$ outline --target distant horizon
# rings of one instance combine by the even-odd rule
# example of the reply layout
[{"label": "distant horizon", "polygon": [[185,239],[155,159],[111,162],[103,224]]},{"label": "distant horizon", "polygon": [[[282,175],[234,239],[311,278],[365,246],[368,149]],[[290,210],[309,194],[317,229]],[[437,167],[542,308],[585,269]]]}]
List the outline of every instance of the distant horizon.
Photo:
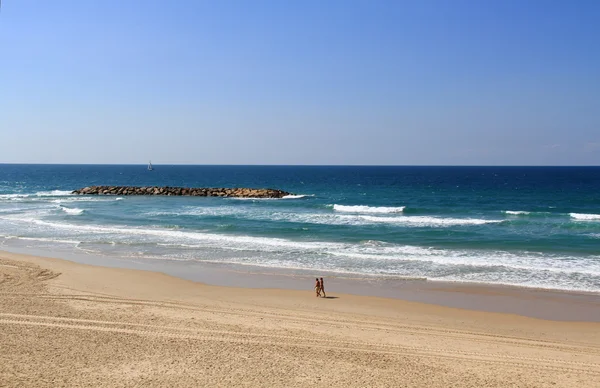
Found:
[{"label": "distant horizon", "polygon": [[[399,164],[395,165],[391,164],[383,165],[385,164],[197,164],[175,163],[158,163],[152,162],[152,166],[214,166],[216,167],[221,166],[242,167],[246,166],[265,167],[355,167],[542,167],[540,168],[549,167],[600,167],[600,165],[508,165],[466,165],[457,165],[415,164]],[[59,166],[146,166],[148,163],[20,163],[0,162],[0,165],[45,165],[50,166],[54,165]]]}]

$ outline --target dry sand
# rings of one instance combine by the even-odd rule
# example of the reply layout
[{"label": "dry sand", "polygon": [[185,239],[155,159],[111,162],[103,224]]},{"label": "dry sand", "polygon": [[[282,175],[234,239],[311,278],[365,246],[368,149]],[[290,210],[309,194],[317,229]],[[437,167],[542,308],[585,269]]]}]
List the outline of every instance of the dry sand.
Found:
[{"label": "dry sand", "polygon": [[549,321],[508,314],[473,311],[391,299],[337,294],[330,290],[331,299],[316,299],[308,284],[307,291],[256,289],[209,286],[152,272],[91,266],[67,261],[0,252],[0,386],[168,386],[337,387],[600,387],[600,323]]}]

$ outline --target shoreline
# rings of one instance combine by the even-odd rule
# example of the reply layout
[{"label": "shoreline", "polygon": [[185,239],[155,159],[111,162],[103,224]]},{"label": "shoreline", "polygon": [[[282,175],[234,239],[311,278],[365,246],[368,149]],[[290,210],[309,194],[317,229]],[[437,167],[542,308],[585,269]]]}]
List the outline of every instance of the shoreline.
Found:
[{"label": "shoreline", "polygon": [[422,279],[353,278],[332,276],[324,272],[312,275],[279,269],[200,262],[128,259],[103,256],[74,254],[65,251],[49,257],[43,250],[0,247],[0,253],[18,254],[53,259],[63,260],[100,267],[117,268],[147,271],[164,274],[210,286],[246,289],[264,289],[306,291],[313,291],[314,276],[324,276],[326,280],[326,291],[341,294],[368,297],[385,298],[481,312],[512,314],[546,320],[580,322],[600,322],[600,294],[589,292],[559,290],[476,283],[433,281]]},{"label": "shoreline", "polygon": [[153,271],[84,264],[62,259],[41,257],[0,251],[0,381],[9,386],[40,387],[65,386],[135,386],[304,387],[313,385],[337,387],[373,387],[406,386],[436,388],[449,387],[565,386],[592,387],[600,376],[600,323],[555,321],[502,313],[470,310],[391,298],[345,294],[329,286],[327,298],[315,298],[312,289],[247,288],[209,285]]}]

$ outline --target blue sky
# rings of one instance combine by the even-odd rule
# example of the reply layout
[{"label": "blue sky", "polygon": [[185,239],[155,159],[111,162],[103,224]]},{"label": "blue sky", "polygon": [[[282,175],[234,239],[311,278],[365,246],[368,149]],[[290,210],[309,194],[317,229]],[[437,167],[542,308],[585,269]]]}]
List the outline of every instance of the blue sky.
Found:
[{"label": "blue sky", "polygon": [[243,164],[528,165],[600,165],[600,1],[467,1],[463,0],[429,1],[250,1],[52,0],[3,0],[0,15],[0,163],[136,163]]}]

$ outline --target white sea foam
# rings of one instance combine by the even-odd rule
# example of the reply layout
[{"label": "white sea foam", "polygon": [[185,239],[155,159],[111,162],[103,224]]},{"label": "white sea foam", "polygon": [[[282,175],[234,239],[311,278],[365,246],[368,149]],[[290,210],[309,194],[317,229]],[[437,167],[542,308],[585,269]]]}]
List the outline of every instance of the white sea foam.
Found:
[{"label": "white sea foam", "polygon": [[[281,256],[262,256],[257,257],[240,255],[220,259],[212,258],[204,258],[200,261],[205,261],[275,268],[326,271],[343,274],[352,274],[390,278],[430,279],[467,282],[481,282],[521,286],[591,291],[598,291],[598,279],[600,272],[586,269],[585,266],[548,269],[517,265],[509,265],[485,263],[482,259],[497,260],[511,260],[510,254],[506,256],[501,252],[498,256],[493,252],[471,252],[465,257],[459,257],[461,252],[449,251],[441,251],[443,255],[424,258],[417,255],[412,257],[408,255],[395,258],[381,258],[376,255],[371,256],[358,253],[347,255],[342,252],[337,252],[329,256],[327,260],[305,260],[306,256],[290,259],[289,255]],[[570,260],[575,258],[564,257],[557,260]],[[188,260],[194,260],[193,256],[187,255]],[[450,256],[450,260],[445,260],[444,256]],[[477,263],[478,258],[483,261]],[[410,247],[405,251],[410,252]]]},{"label": "white sea foam", "polygon": [[79,197],[73,196],[75,197],[69,197],[51,200],[48,202],[60,204],[62,203],[83,202],[109,202],[114,201],[119,199],[107,198],[101,198],[83,197]]},{"label": "white sea foam", "polygon": [[350,245],[343,251],[335,251],[330,253],[335,256],[346,257],[365,261],[383,261],[402,262],[406,261],[417,262],[428,262],[448,266],[458,267],[462,266],[497,269],[510,270],[522,270],[539,272],[568,273],[576,273],[600,276],[600,262],[593,258],[586,259],[578,257],[547,255],[542,256],[527,252],[515,253],[500,251],[485,251],[453,250],[417,247],[413,246],[392,246],[381,249],[367,249]]},{"label": "white sea foam", "polygon": [[39,200],[45,197],[51,197],[72,196],[71,191],[54,190],[52,191],[43,191],[32,194],[23,193],[19,194],[0,194],[0,201],[5,200],[16,201],[23,202],[21,201]]},{"label": "white sea foam", "polygon": [[334,211],[342,212],[359,213],[384,213],[382,214],[391,213],[402,213],[406,206],[396,207],[377,207],[357,205],[353,206],[342,205],[334,204],[333,207]]},{"label": "white sea foam", "polygon": [[16,213],[21,212],[25,210],[29,210],[29,208],[25,207],[10,207],[6,208],[2,208],[0,209],[0,213]]},{"label": "white sea foam", "polygon": [[5,201],[22,202],[28,199],[29,195],[27,194],[4,194],[0,195],[0,201]]},{"label": "white sea foam", "polygon": [[303,194],[295,195],[289,194],[291,195],[287,195],[280,198],[270,198],[248,197],[224,197],[229,200],[244,201],[271,201],[283,199],[299,199],[303,198],[314,197],[314,195]]},{"label": "white sea foam", "polygon": [[148,216],[196,216],[200,217],[229,216],[242,216],[247,215],[251,216],[251,213],[247,209],[239,207],[232,206],[202,207],[188,206],[175,211],[154,211],[145,213]]},{"label": "white sea foam", "polygon": [[78,234],[92,233],[107,234],[114,234],[120,236],[150,236],[157,237],[161,243],[168,242],[201,242],[208,243],[216,247],[222,247],[228,244],[232,244],[232,248],[236,245],[242,248],[246,248],[252,246],[262,249],[270,247],[277,248],[310,249],[316,249],[333,246],[331,243],[323,242],[299,242],[277,238],[225,235],[200,232],[170,230],[157,228],[155,229],[134,228],[111,226],[103,226],[83,225],[55,222],[51,222],[38,219],[31,219],[29,220],[22,220],[37,225],[66,230],[70,230]]},{"label": "white sea foam", "polygon": [[[199,232],[157,229],[132,228],[66,224],[37,220],[36,224],[49,226],[55,228],[71,230],[77,234],[88,233],[121,236],[144,236],[157,238],[145,241],[176,246],[180,245],[201,248],[212,248],[292,255],[293,260],[300,260],[296,252],[303,252],[303,255],[314,255],[334,257],[355,260],[363,260],[379,262],[405,262],[410,261],[435,263],[440,265],[465,266],[496,268],[502,267],[527,270],[569,273],[581,273],[600,276],[600,260],[589,260],[578,257],[559,257],[529,253],[512,253],[500,251],[477,251],[440,249],[411,246],[360,244],[288,240],[279,238],[227,235]],[[267,259],[261,255],[261,260]]]},{"label": "white sea foam", "polygon": [[75,208],[69,208],[62,206],[59,208],[66,213],[70,215],[79,215],[83,214],[84,210],[85,209]]},{"label": "white sea foam", "polygon": [[503,220],[493,220],[470,218],[446,218],[427,216],[413,216],[391,217],[383,217],[360,215],[355,217],[357,217],[361,220],[373,223],[384,223],[399,224],[420,227],[442,227],[462,225],[478,225],[499,223]]},{"label": "white sea foam", "polygon": [[3,214],[0,218],[1,219],[13,221],[22,222],[32,223],[39,220],[45,216],[56,212],[56,205],[51,207],[37,208],[31,208],[21,209],[26,211],[21,211],[15,214]]},{"label": "white sea foam", "polygon": [[23,198],[28,196],[28,194],[1,194],[0,197],[0,199],[8,199],[19,198]]},{"label": "white sea foam", "polygon": [[528,211],[515,211],[507,210],[502,212],[506,213],[504,214],[515,215],[528,215],[532,213]]},{"label": "white sea foam", "polygon": [[[100,202],[105,203],[124,200],[121,197],[116,198],[108,196],[98,196],[94,197],[88,196],[72,196],[68,197],[64,197],[56,199],[49,199],[46,197],[39,197],[36,202],[45,203],[49,203],[64,204],[84,202],[86,203],[91,202]],[[36,200],[36,198],[31,198],[31,200]]]},{"label": "white sea foam", "polygon": [[54,243],[71,244],[76,245],[81,243],[81,241],[73,240],[66,240],[55,238],[30,237],[16,237],[17,239],[22,240],[32,241],[49,242]]},{"label": "white sea foam", "polygon": [[570,216],[574,219],[580,221],[600,221],[600,214],[591,214],[573,213],[569,213]]},{"label": "white sea foam", "polygon": [[[2,233],[14,234],[21,230],[29,238],[36,238],[29,234],[52,236],[50,240],[105,244],[109,242],[117,243],[117,252],[144,257],[154,255],[160,258],[184,257],[191,261],[197,259],[281,268],[309,268],[329,271],[391,276],[424,277],[443,280],[480,281],[495,283],[526,285],[535,284],[549,288],[590,289],[596,284],[600,284],[600,257],[595,258],[543,253],[445,249],[400,245],[374,240],[351,243],[319,241],[298,241],[280,238],[218,234],[200,231],[167,229],[159,226],[153,227],[78,225],[74,216],[57,222],[43,217],[56,217],[57,206],[48,205],[52,209],[33,209],[17,215],[2,215]],[[220,215],[229,214],[250,219],[279,220],[330,224],[361,225],[386,223],[391,225],[441,227],[449,225],[476,225],[503,221],[474,218],[450,218],[423,216],[406,216],[402,214],[339,214],[311,209],[306,212],[273,211],[273,206],[263,209],[254,205],[230,204],[232,206],[183,207],[168,214]],[[63,207],[62,211],[81,209]],[[594,239],[600,235],[587,235]],[[140,253],[139,245],[145,251]]]},{"label": "white sea foam", "polygon": [[198,248],[202,248],[202,245],[195,244],[188,244],[180,243],[182,244],[170,243],[160,243],[156,244],[159,246],[170,247],[179,248],[177,247],[189,248],[193,248],[197,249]]},{"label": "white sea foam", "polygon": [[189,207],[176,211],[159,211],[145,213],[149,216],[182,216],[215,217],[227,217],[232,216],[252,220],[277,221],[318,224],[323,225],[340,225],[359,226],[379,224],[385,224],[409,227],[444,227],[460,225],[478,225],[499,223],[504,221],[472,218],[449,218],[425,216],[406,216],[402,215],[394,216],[382,216],[363,214],[337,214],[327,213],[275,211],[268,209],[260,209],[232,206],[220,206],[218,207]]},{"label": "white sea foam", "polygon": [[502,274],[502,278],[497,275],[483,274],[476,279],[466,276],[456,276],[428,277],[427,281],[463,283],[486,285],[493,284],[505,286],[509,286],[532,289],[553,290],[573,291],[598,293],[600,289],[595,286],[586,286],[579,283],[573,283],[565,281],[560,281],[559,279],[551,277],[546,279],[538,280],[526,279],[526,283],[521,277]]},{"label": "white sea foam", "polygon": [[38,192],[34,195],[42,197],[51,196],[64,196],[75,195],[71,193],[73,192],[72,191],[58,190],[54,190],[50,191],[46,191]]}]

